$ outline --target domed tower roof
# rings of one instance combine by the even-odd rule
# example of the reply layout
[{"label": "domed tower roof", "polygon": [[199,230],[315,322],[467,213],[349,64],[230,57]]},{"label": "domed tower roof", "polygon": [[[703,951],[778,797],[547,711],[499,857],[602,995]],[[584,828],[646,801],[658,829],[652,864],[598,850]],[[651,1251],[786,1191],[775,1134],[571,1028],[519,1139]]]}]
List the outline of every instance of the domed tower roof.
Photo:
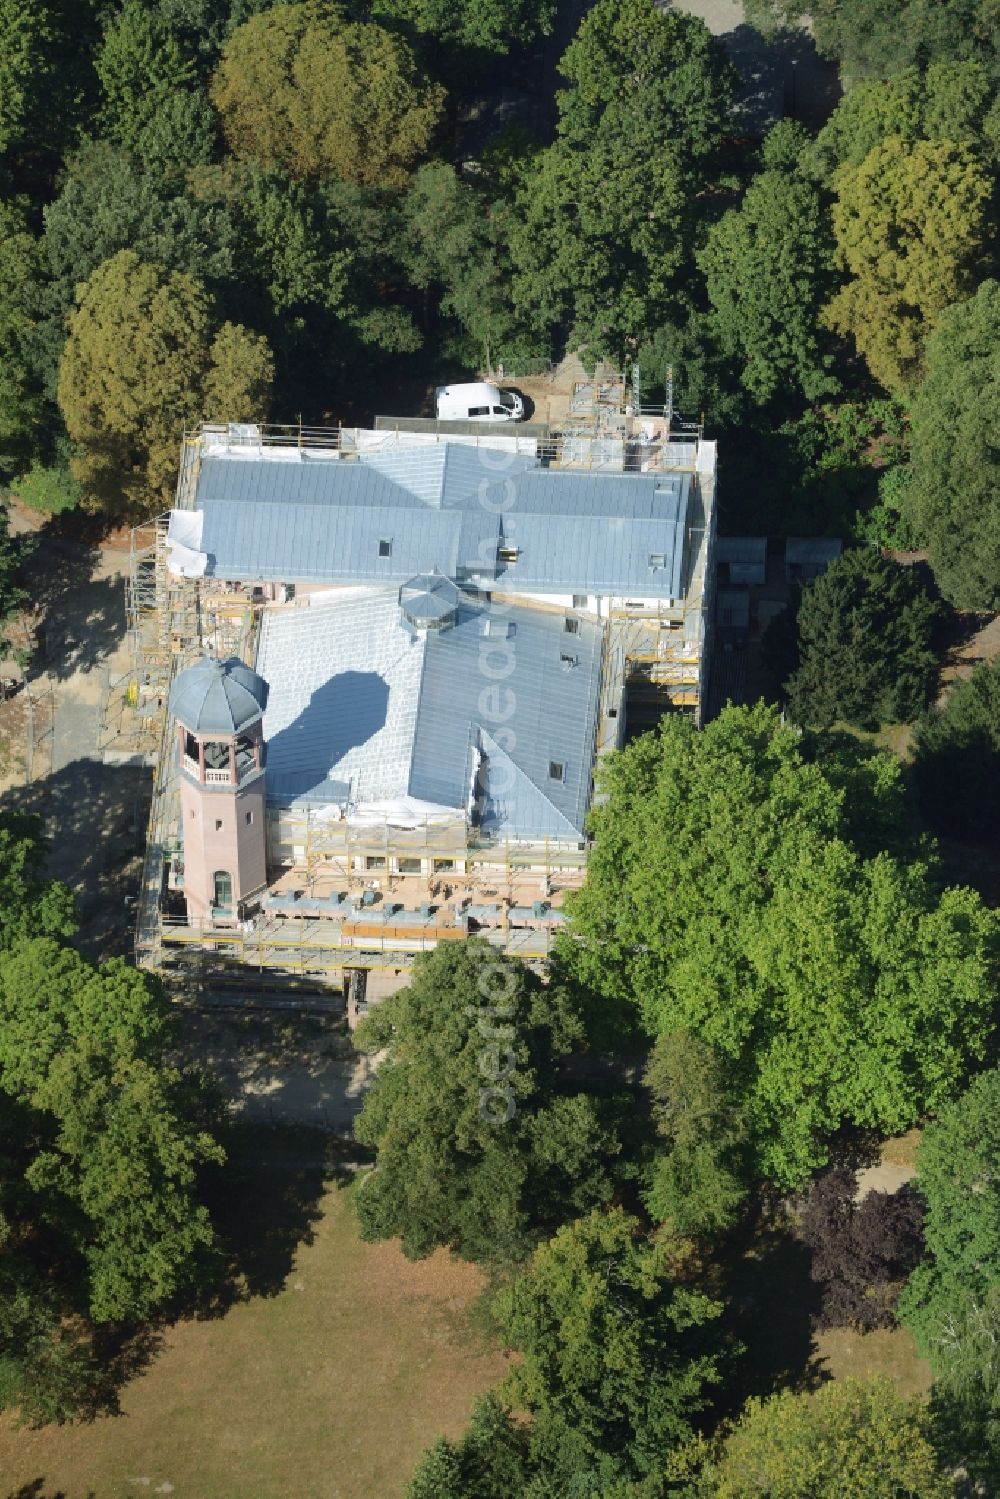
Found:
[{"label": "domed tower roof", "polygon": [[418,629],[440,628],[454,621],[457,611],[461,592],[454,583],[435,569],[430,572],[414,576],[401,586],[399,594],[399,604],[405,617],[411,625]]},{"label": "domed tower roof", "polygon": [[184,670],[175,679],[169,698],[169,713],[189,730],[197,734],[231,736],[260,718],[267,703],[268,687],[263,678],[236,658],[224,661],[208,657]]}]

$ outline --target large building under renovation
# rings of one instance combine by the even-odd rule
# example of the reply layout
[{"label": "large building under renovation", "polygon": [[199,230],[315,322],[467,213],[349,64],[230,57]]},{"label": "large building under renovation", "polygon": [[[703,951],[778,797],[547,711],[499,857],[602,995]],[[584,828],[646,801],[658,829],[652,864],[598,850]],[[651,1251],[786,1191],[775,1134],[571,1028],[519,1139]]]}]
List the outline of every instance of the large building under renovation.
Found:
[{"label": "large building under renovation", "polygon": [[215,974],[234,971],[360,986],[374,972],[391,985],[419,950],[476,932],[505,949],[542,963],[562,918],[562,896],[581,882],[587,859],[587,820],[599,758],[666,709],[701,715],[712,616],[715,450],[697,432],[677,440],[663,415],[636,415],[622,407],[593,431],[573,436],[425,424],[316,432],[207,426],[185,438],[175,508],[157,522],[132,571],[138,692],[166,709],[137,934],[139,961]]}]

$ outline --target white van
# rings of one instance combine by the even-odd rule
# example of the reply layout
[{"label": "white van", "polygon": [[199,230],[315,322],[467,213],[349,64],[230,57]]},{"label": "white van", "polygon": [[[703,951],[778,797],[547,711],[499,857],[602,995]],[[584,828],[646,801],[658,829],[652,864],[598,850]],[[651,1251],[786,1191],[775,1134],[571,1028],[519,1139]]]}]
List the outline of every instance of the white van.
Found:
[{"label": "white van", "polygon": [[435,389],[437,420],[466,420],[488,422],[505,422],[522,420],[524,414],[523,401],[515,392],[501,389],[494,384],[486,382],[477,382],[442,386]]}]

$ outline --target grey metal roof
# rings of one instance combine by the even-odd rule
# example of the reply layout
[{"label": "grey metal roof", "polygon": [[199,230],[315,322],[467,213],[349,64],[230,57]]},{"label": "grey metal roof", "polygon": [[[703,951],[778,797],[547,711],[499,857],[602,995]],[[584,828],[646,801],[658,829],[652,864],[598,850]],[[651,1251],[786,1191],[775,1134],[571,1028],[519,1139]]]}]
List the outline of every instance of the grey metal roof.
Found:
[{"label": "grey metal roof", "polygon": [[[509,837],[581,838],[590,797],[601,659],[601,627],[578,617],[576,634],[566,633],[564,614],[516,606],[506,611],[463,606],[456,626],[429,639],[421,683],[409,793],[423,800],[461,806],[469,794],[469,751],[479,757],[480,822],[486,831]],[[551,765],[561,766],[561,779],[549,775]]]},{"label": "grey metal roof", "polygon": [[362,454],[354,459],[304,457],[296,461],[251,455],[205,454],[199,475],[196,502],[204,517],[202,544],[210,574],[233,579],[330,583],[367,582],[404,583],[411,575],[436,568],[450,577],[494,577],[499,539],[518,548],[517,562],[501,565],[509,583],[526,592],[596,592],[677,598],[682,590],[690,478],[683,474],[591,474],[573,470],[545,470],[527,455],[445,443]]},{"label": "grey metal roof", "polygon": [[180,672],[174,682],[169,697],[169,713],[193,733],[232,735],[261,717],[268,701],[268,684],[257,673],[235,658],[224,661],[208,657]]},{"label": "grey metal roof", "polygon": [[716,541],[716,560],[720,563],[766,563],[767,551],[767,536],[732,537],[719,535]]},{"label": "grey metal roof", "polygon": [[[460,516],[430,509],[366,507],[248,501],[242,504],[206,504],[201,548],[208,556],[208,573],[231,579],[323,583],[345,581],[401,583],[416,573],[436,565],[446,574],[455,574],[459,556]],[[382,556],[381,542],[389,542],[389,555]]]},{"label": "grey metal roof", "polygon": [[578,617],[574,634],[566,631],[564,614],[528,607],[497,608],[461,597],[456,625],[417,635],[403,624],[395,590],[380,589],[364,596],[328,601],[300,611],[264,611],[257,665],[272,685],[265,721],[268,799],[282,805],[335,803],[349,807],[408,798],[465,813],[476,784],[477,819],[485,832],[516,839],[542,838],[581,839],[590,796],[602,648],[601,627]]},{"label": "grey metal roof", "polygon": [[797,564],[818,564],[825,565],[839,557],[843,549],[843,542],[836,538],[802,538],[790,537],[786,540],[785,553],[786,563]]}]

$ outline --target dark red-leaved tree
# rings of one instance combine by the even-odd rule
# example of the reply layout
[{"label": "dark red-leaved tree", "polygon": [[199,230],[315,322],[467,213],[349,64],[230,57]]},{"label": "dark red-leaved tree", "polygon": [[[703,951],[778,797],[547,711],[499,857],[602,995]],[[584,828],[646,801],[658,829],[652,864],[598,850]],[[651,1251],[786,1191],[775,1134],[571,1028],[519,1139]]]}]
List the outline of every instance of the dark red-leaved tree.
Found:
[{"label": "dark red-leaved tree", "polygon": [[824,1327],[851,1325],[865,1331],[894,1325],[896,1304],[903,1283],[921,1256],[923,1210],[917,1195],[906,1185],[894,1194],[871,1191],[859,1202],[855,1200],[857,1186],[854,1171],[835,1167],[818,1178],[809,1193],[802,1216],[801,1233],[812,1252],[811,1277],[823,1288],[818,1323]]}]

